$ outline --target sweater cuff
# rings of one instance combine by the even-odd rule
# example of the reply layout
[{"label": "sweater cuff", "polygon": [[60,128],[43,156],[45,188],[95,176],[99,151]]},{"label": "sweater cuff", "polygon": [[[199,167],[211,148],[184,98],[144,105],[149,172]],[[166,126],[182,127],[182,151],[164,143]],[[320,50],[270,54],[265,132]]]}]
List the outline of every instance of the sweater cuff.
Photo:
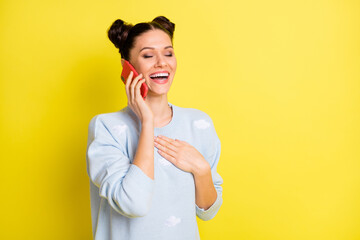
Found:
[{"label": "sweater cuff", "polygon": [[211,207],[206,210],[202,208],[198,207],[195,203],[196,209],[196,213],[199,218],[206,221],[211,219],[215,216],[219,209],[222,203],[222,200],[221,193],[219,194],[218,190],[217,193],[217,197],[215,201],[212,205]]}]

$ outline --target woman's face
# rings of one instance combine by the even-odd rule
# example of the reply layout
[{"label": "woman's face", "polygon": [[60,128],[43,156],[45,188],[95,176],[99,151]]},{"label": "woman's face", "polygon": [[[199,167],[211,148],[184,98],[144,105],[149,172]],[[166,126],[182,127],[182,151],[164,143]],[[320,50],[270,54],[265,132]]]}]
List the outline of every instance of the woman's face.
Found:
[{"label": "woman's face", "polygon": [[134,46],[130,51],[130,62],[139,74],[142,73],[144,77],[149,90],[148,95],[160,95],[167,94],[172,83],[176,71],[177,63],[170,37],[162,30],[157,29],[155,30],[151,30],[144,33],[136,38]]}]

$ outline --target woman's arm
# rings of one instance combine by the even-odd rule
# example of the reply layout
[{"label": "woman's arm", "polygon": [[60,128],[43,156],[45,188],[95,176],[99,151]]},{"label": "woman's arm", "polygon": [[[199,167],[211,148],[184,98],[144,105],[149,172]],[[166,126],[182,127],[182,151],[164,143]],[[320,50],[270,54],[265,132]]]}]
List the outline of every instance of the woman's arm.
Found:
[{"label": "woman's arm", "polygon": [[[128,98],[128,105],[139,118],[141,121],[141,131],[137,148],[133,162],[124,153],[123,146],[114,140],[110,131],[103,120],[99,117],[93,118],[89,126],[89,137],[87,151],[87,157],[88,173],[91,180],[95,186],[99,188],[99,195],[107,200],[111,207],[121,214],[128,217],[141,217],[146,215],[150,209],[154,188],[154,163],[153,124],[153,116],[151,110],[142,98],[140,94],[140,86],[144,81],[141,74],[132,81],[127,81],[126,87],[126,91]],[[132,73],[130,73],[128,80],[132,78]]]},{"label": "woman's arm", "polygon": [[210,208],[216,200],[217,198],[217,193],[213,183],[210,166],[204,169],[200,169],[197,171],[193,173],[195,185],[196,191],[195,189],[196,199],[196,205],[200,208],[206,210]]},{"label": "woman's arm", "polygon": [[142,73],[131,81],[134,72],[131,71],[125,85],[126,92],[128,100],[128,105],[133,111],[141,121],[141,130],[136,153],[134,158],[133,163],[141,169],[146,175],[152,179],[154,179],[154,145],[153,141],[154,131],[154,121],[153,114],[151,110],[142,97],[140,91],[141,84],[145,82]]},{"label": "woman's arm", "polygon": [[210,165],[205,159],[200,152],[199,152],[192,146],[186,142],[178,140],[174,140],[163,136],[159,136],[155,138],[155,145],[159,150],[159,154],[168,160],[172,163],[177,167],[184,171],[192,173],[194,177],[196,192],[196,205],[204,211],[208,209],[214,204],[217,199],[218,195],[213,182],[212,177],[212,170]]},{"label": "woman's arm", "polygon": [[133,162],[133,164],[139,167],[146,175],[152,179],[154,179],[154,146],[153,142],[154,130],[153,123],[149,122],[145,122],[141,124],[143,125],[142,126],[140,135],[137,149]]},{"label": "woman's arm", "polygon": [[111,126],[111,119],[101,115],[97,115],[91,121],[89,127],[89,133],[87,151],[86,155],[87,161],[88,174],[91,181],[98,189],[99,196],[107,200],[112,209],[125,216],[133,218],[145,216],[151,208],[153,194],[155,187],[155,182],[145,174],[143,170],[136,165],[131,163],[131,159],[129,159],[125,149],[127,138],[126,133],[119,136],[124,141],[121,145],[114,137]]}]

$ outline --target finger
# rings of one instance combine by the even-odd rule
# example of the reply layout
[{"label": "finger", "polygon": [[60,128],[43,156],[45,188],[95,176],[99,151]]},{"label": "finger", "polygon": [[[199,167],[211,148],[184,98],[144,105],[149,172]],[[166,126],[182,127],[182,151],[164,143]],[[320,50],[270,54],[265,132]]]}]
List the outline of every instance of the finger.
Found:
[{"label": "finger", "polygon": [[162,152],[163,152],[175,158],[176,158],[177,154],[176,149],[171,149],[174,147],[169,144],[165,145],[166,143],[164,145],[157,142],[154,142],[155,147]]},{"label": "finger", "polygon": [[139,80],[141,79],[142,75],[141,73],[140,75],[139,75],[133,79],[133,80],[130,86],[130,89],[132,96],[131,98],[133,102],[135,99],[135,87]]},{"label": "finger", "polygon": [[131,87],[133,87],[133,88],[137,85],[138,81],[142,79],[143,78],[143,74],[141,74],[139,75],[133,79],[132,84],[131,82]]},{"label": "finger", "polygon": [[175,143],[182,145],[191,145],[185,141],[179,140],[180,139],[175,139]]},{"label": "finger", "polygon": [[177,159],[172,156],[160,150],[158,150],[158,153],[167,160],[171,162],[171,163],[175,165],[176,161],[176,160]]},{"label": "finger", "polygon": [[130,97],[131,104],[132,103],[134,103],[134,89],[131,84],[129,87]]},{"label": "finger", "polygon": [[131,71],[127,80],[126,84],[126,88],[128,92],[128,101],[133,102],[133,93],[131,89],[131,84],[133,81],[133,72]]},{"label": "finger", "polygon": [[141,90],[140,90],[142,85],[145,81],[145,78],[144,78],[139,81],[138,82],[135,87],[135,96],[136,98],[140,98],[143,99],[141,95]]},{"label": "finger", "polygon": [[159,137],[159,140],[163,140],[176,147],[179,147],[180,146],[179,142],[175,140],[162,135],[157,136]]},{"label": "finger", "polygon": [[171,141],[166,141],[168,140],[163,139],[159,136],[160,137],[155,138],[155,143],[159,144],[160,145],[168,148],[172,150],[173,151],[177,152],[178,150],[176,145],[175,147],[174,143],[173,145]]},{"label": "finger", "polygon": [[130,86],[133,75],[133,71],[131,71],[130,74],[129,74],[125,84],[126,88],[128,88]]},{"label": "finger", "polygon": [[129,74],[127,79],[125,83],[125,87],[126,93],[128,97],[128,99],[130,98],[129,93],[130,95],[129,85],[130,87],[132,76],[133,76],[133,72],[131,70],[130,74]]}]

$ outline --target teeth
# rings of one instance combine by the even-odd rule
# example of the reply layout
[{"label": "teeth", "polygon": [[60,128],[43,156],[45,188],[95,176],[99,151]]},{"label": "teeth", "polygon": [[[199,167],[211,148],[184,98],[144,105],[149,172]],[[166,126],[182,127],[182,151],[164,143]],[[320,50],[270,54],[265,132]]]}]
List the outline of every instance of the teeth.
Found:
[{"label": "teeth", "polygon": [[158,74],[153,74],[149,76],[151,77],[155,77],[153,78],[158,77],[168,77],[169,75],[169,73],[156,73]]}]

